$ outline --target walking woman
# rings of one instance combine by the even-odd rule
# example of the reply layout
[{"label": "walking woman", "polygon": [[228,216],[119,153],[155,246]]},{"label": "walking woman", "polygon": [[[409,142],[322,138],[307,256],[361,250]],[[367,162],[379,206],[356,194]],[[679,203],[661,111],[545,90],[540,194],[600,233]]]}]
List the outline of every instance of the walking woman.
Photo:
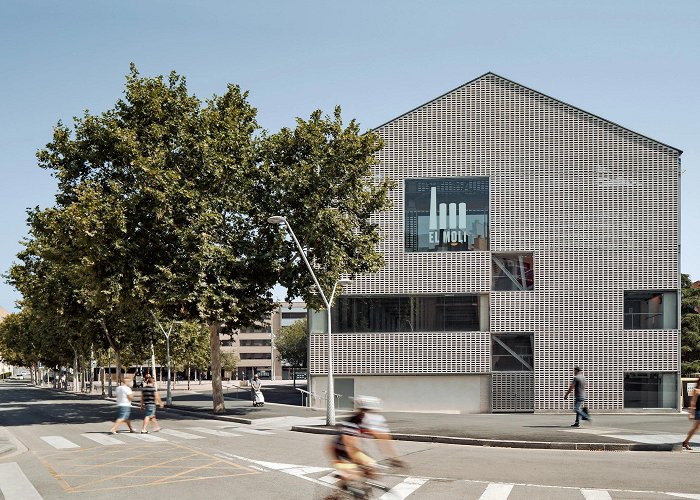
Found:
[{"label": "walking woman", "polygon": [[689,411],[689,419],[693,421],[688,434],[682,446],[687,450],[692,450],[689,444],[692,437],[700,426],[700,404],[698,406],[700,393],[700,377],[699,377],[692,395]]}]

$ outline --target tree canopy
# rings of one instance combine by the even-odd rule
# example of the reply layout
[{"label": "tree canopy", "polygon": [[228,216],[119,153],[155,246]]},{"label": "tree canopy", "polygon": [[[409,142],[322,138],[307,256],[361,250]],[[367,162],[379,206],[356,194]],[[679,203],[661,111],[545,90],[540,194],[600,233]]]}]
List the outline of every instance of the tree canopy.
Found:
[{"label": "tree canopy", "polygon": [[[308,120],[298,119],[296,127],[269,134],[260,128],[247,94],[236,85],[227,85],[223,94],[202,100],[188,91],[185,78],[172,71],[167,77],[142,77],[132,64],[123,95],[112,108],[97,115],[86,111],[69,126],[58,122],[51,141],[37,155],[41,167],[50,171],[58,183],[54,206],[29,210],[29,233],[18,261],[9,271],[9,280],[22,294],[21,306],[29,316],[31,336],[47,346],[37,352],[59,365],[69,355],[85,355],[91,348],[114,350],[118,367],[124,352],[146,359],[152,339],[159,337],[152,314],[169,321],[187,321],[207,326],[214,391],[214,412],[223,411],[219,333],[253,325],[274,307],[271,290],[278,282],[287,288],[290,297],[300,296],[312,306],[319,306],[319,297],[311,292],[312,278],[285,232],[267,222],[270,215],[284,215],[290,221],[324,288],[329,290],[340,275],[377,270],[383,261],[376,248],[380,236],[369,216],[385,207],[390,182],[372,179],[371,167],[381,142],[372,132],[362,133],[355,120],[344,126],[339,107],[330,118],[315,110]],[[205,334],[193,327],[187,339]]]}]

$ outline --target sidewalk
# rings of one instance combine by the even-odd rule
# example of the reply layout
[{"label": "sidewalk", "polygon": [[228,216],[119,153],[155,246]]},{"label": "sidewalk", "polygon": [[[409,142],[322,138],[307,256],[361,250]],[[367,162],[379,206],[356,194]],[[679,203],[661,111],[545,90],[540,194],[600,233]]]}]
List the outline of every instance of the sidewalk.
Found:
[{"label": "sidewalk", "polygon": [[[691,424],[686,413],[619,413],[594,415],[593,425],[583,422],[580,428],[571,428],[574,418],[573,413],[543,414],[446,414],[395,412],[385,412],[385,416],[396,440],[405,440],[488,446],[553,449],[637,451],[670,451],[679,448]],[[271,419],[286,419],[290,421],[292,430],[315,433],[335,433],[334,429],[325,426],[325,409],[321,410],[292,405],[271,403],[274,390],[293,391],[291,386],[285,389],[268,386],[264,391],[267,402],[264,407],[254,408],[246,389],[225,391],[226,414],[213,417],[254,425],[263,425]],[[212,416],[211,392],[196,394],[173,394],[173,409],[190,413]],[[693,443],[700,451],[700,433],[694,437]],[[350,413],[338,410],[337,416],[338,421]]]}]

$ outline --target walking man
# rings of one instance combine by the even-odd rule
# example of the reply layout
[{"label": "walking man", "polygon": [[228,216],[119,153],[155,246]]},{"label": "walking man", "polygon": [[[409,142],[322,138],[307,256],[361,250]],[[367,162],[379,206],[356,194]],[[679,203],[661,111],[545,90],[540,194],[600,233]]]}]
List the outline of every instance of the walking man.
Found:
[{"label": "walking man", "polygon": [[159,394],[156,389],[154,380],[149,373],[145,377],[145,384],[142,390],[141,403],[141,409],[145,411],[141,434],[147,434],[149,422],[152,421],[156,427],[153,431],[158,432],[160,428],[156,418],[156,403],[161,409],[164,406]]},{"label": "walking man", "polygon": [[575,423],[570,426],[573,427],[580,427],[580,419],[587,421],[591,421],[590,415],[587,413],[587,408],[583,407],[587,398],[587,394],[586,390],[587,382],[581,371],[582,371],[580,367],[574,367],[574,376],[564,396],[565,401],[573,390],[575,399],[574,405],[574,409],[576,416]]},{"label": "walking man", "polygon": [[131,433],[135,432],[132,426],[130,418],[131,406],[131,402],[133,399],[133,392],[129,385],[131,380],[126,374],[122,379],[121,383],[116,390],[116,400],[118,407],[118,417],[114,424],[110,430],[110,434],[116,434],[119,428],[124,421]]}]

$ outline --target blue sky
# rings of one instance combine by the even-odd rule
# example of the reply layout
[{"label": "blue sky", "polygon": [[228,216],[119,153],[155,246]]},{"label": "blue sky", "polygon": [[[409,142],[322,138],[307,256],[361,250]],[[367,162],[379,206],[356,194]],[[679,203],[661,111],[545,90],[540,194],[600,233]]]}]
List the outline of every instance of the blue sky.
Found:
[{"label": "blue sky", "polygon": [[[230,81],[250,91],[250,101],[258,108],[260,125],[271,131],[293,124],[295,116],[307,117],[315,108],[330,112],[339,103],[346,118],[355,117],[365,129],[375,127],[489,70],[684,151],[682,186],[682,271],[700,280],[700,264],[695,217],[700,211],[698,163],[700,159],[700,3],[696,0],[535,1],[376,1],[370,2],[288,1],[259,2],[172,0],[71,1],[3,0],[0,8],[0,272],[6,272],[20,249],[19,241],[26,235],[26,207],[52,205],[55,186],[49,174],[36,166],[35,152],[50,140],[52,127],[60,119],[67,123],[86,108],[95,114],[111,107],[120,96],[130,61],[145,75],[153,76],[174,70],[187,77],[190,90],[203,98],[223,91]],[[4,282],[0,286],[0,306],[12,311],[19,295]]]}]

